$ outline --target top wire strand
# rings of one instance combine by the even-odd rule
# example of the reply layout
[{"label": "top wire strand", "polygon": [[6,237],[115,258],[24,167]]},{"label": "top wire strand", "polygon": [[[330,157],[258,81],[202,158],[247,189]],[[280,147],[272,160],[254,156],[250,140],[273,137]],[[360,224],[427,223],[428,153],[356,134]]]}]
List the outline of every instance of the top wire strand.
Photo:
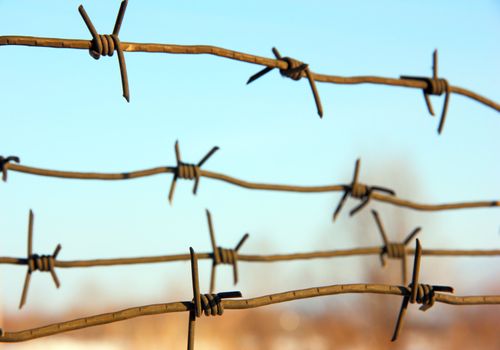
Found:
[{"label": "top wire strand", "polygon": [[102,55],[112,56],[115,50],[117,52],[122,81],[123,96],[129,101],[130,97],[127,72],[125,63],[124,52],[166,53],[173,54],[207,54],[248,63],[264,66],[266,67],[248,79],[247,84],[252,82],[274,69],[278,69],[282,75],[296,81],[306,77],[309,82],[314,98],[319,116],[323,116],[323,108],[315,82],[339,84],[374,84],[421,89],[424,94],[429,111],[433,116],[434,112],[428,98],[430,94],[439,95],[446,92],[445,103],[437,132],[442,132],[448,107],[449,97],[452,93],[463,95],[500,112],[500,104],[494,101],[467,89],[449,84],[447,80],[437,77],[437,52],[434,52],[433,77],[429,78],[423,77],[403,76],[399,78],[393,78],[374,76],[359,76],[347,77],[315,73],[309,69],[309,65],[290,57],[282,57],[276,48],[273,47],[274,59],[208,45],[182,45],[151,43],[122,42],[118,36],[125,13],[128,0],[124,0],[121,4],[112,34],[108,35],[99,35],[82,5],[79,6],[79,11],[92,36],[92,40],[68,39],[25,36],[0,36],[0,45],[14,45],[89,50],[90,55],[97,60]]}]

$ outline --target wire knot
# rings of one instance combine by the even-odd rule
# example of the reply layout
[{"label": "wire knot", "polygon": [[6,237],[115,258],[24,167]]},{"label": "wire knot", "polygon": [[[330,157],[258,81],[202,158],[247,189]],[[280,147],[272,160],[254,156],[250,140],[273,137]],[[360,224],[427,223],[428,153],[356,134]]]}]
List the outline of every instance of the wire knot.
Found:
[{"label": "wire knot", "polygon": [[49,272],[53,270],[54,268],[54,256],[52,255],[44,255],[32,254],[28,259],[28,272],[32,272],[37,270],[43,272]]},{"label": "wire knot", "polygon": [[373,210],[372,211],[373,216],[377,225],[384,244],[380,253],[380,258],[382,266],[385,267],[386,265],[385,257],[396,259],[400,259],[402,264],[402,283],[406,285],[407,281],[406,254],[406,247],[417,234],[421,231],[420,227],[415,228],[405,239],[403,242],[390,242],[387,237],[383,224],[379,216],[377,211]]},{"label": "wire knot", "polygon": [[444,286],[424,284],[419,283],[420,263],[422,252],[422,248],[418,239],[416,239],[416,245],[413,268],[412,281],[407,287],[402,287],[403,299],[396,323],[392,339],[392,341],[396,341],[402,327],[407,308],[409,303],[417,303],[421,305],[419,309],[425,311],[434,305],[436,298],[435,292],[440,292],[453,293],[454,289],[449,286]]},{"label": "wire knot", "polygon": [[200,173],[200,167],[194,164],[190,164],[179,162],[177,167],[176,169],[176,173],[177,177],[181,179],[194,180],[199,181]]},{"label": "wire knot", "polygon": [[89,54],[96,60],[103,56],[113,56],[115,50],[117,51],[122,83],[123,96],[129,103],[130,99],[127,70],[122,46],[119,37],[119,33],[126,9],[129,0],[122,0],[115,24],[112,34],[102,35],[98,33],[83,6],[81,4],[78,9],[85,23],[93,38],[89,50]]},{"label": "wire knot", "polygon": [[[302,62],[292,58],[288,57],[282,57],[278,50],[273,47],[272,49],[273,53],[278,61],[286,62],[287,66],[286,68],[278,68],[282,76],[287,77],[291,79],[296,81],[301,79],[305,75],[308,79],[315,101],[317,109],[318,114],[322,119],[323,111],[321,101],[317,90],[313,76],[309,69],[308,65]],[[273,70],[276,67],[267,67],[253,75],[248,79],[247,84],[249,84],[263,76]]]},{"label": "wire knot", "polygon": [[298,60],[294,59],[290,57],[283,57],[279,60],[285,61],[288,65],[286,69],[280,69],[280,74],[285,77],[287,77],[293,80],[297,81],[301,79],[303,75],[304,72],[308,69],[308,65]]},{"label": "wire knot", "polygon": [[237,264],[238,258],[238,254],[236,250],[219,247],[217,247],[218,254],[214,254],[214,260],[216,260],[218,255],[218,261],[216,261],[216,264],[227,264],[235,266]]},{"label": "wire knot", "polygon": [[405,244],[401,243],[397,243],[391,242],[386,245],[385,246],[385,252],[387,256],[387,257],[395,259],[405,258],[406,256],[406,249]]},{"label": "wire knot", "polygon": [[[421,305],[419,309],[425,311],[433,306],[435,302],[435,295],[434,286],[427,284],[418,284],[415,286],[411,283],[408,288],[409,294],[415,293],[416,297],[415,302]],[[413,290],[415,287],[417,291],[413,292]]]},{"label": "wire knot", "polygon": [[387,193],[391,195],[395,195],[395,192],[392,190],[384,187],[376,186],[369,186],[365,184],[358,182],[360,163],[360,159],[357,159],[354,172],[353,179],[350,185],[344,185],[344,194],[339,202],[335,211],[333,215],[333,220],[335,221],[343,206],[349,195],[350,196],[357,199],[359,199],[362,201],[359,205],[351,210],[350,213],[351,217],[353,215],[367,205],[371,198],[371,196],[374,191],[378,191]]},{"label": "wire knot", "polygon": [[172,180],[168,198],[170,203],[172,203],[176,185],[177,179],[195,180],[195,183],[193,189],[193,194],[196,194],[198,187],[200,178],[202,174],[201,170],[201,166],[220,148],[215,146],[196,164],[186,163],[182,162],[180,149],[178,141],[176,141],[175,146],[175,150],[177,165],[173,172],[174,172],[174,176]]},{"label": "wire knot", "polygon": [[234,249],[223,248],[217,245],[210,211],[207,208],[206,212],[209,229],[210,237],[212,248],[212,266],[210,288],[210,293],[213,293],[215,289],[215,274],[217,265],[222,264],[227,264],[233,266],[233,276],[234,284],[237,284],[238,280],[238,253],[242,246],[249,237],[248,233],[244,234]]},{"label": "wire knot", "polygon": [[351,197],[362,200],[365,199],[370,196],[372,189],[368,186],[364,184],[357,182],[351,185],[350,191]]},{"label": "wire knot", "polygon": [[206,316],[211,316],[222,315],[224,311],[224,310],[223,306],[221,302],[223,300],[217,295],[219,294],[200,294],[200,296],[201,306]]},{"label": "wire knot", "polygon": [[6,157],[0,156],[0,171],[2,174],[2,179],[5,183],[7,180],[7,175],[8,163],[11,162],[20,163],[20,158],[16,156],[10,156]]},{"label": "wire knot", "polygon": [[34,271],[50,272],[55,285],[58,289],[61,286],[55,270],[55,264],[58,254],[62,248],[60,244],[57,245],[52,255],[43,255],[33,254],[32,250],[33,244],[33,236],[34,214],[30,209],[28,228],[28,252],[26,262],[28,268],[27,270],[19,307],[21,309],[26,301],[30,283],[31,275]]},{"label": "wire knot", "polygon": [[112,34],[108,35],[102,35],[98,34],[97,36],[93,38],[91,48],[89,49],[89,53],[94,59],[98,60],[101,56],[107,56],[111,57],[116,49],[120,48],[120,41],[117,35]]},{"label": "wire knot", "polygon": [[426,82],[427,86],[423,90],[424,97],[429,113],[433,116],[435,115],[433,107],[429,97],[429,95],[437,95],[439,96],[445,93],[445,99],[439,124],[438,129],[438,133],[441,134],[443,130],[448,108],[451,92],[451,88],[447,80],[442,78],[438,78],[438,53],[436,49],[433,54],[433,74],[432,78],[425,77],[405,76],[401,76],[402,79],[417,80]]},{"label": "wire knot", "polygon": [[424,89],[427,94],[433,95],[437,95],[439,96],[449,91],[449,85],[447,80],[442,78],[437,78],[433,79],[427,79],[428,86]]}]

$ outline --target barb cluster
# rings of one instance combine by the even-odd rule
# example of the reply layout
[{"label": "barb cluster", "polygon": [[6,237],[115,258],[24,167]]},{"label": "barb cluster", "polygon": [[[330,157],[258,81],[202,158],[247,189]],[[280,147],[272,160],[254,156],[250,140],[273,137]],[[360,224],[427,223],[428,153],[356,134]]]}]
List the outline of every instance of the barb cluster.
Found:
[{"label": "barb cluster", "polygon": [[385,232],[385,230],[381,220],[380,219],[378,214],[375,210],[371,210],[384,243],[383,249],[380,254],[380,258],[382,266],[385,267],[386,265],[385,257],[393,259],[400,259],[402,263],[402,283],[405,284],[407,283],[407,276],[406,259],[407,251],[406,247],[417,234],[421,231],[420,227],[415,228],[406,238],[402,243],[389,241]]},{"label": "barb cluster", "polygon": [[421,304],[420,310],[425,311],[432,307],[436,300],[436,292],[454,293],[454,288],[447,286],[438,286],[418,283],[422,250],[419,240],[417,238],[416,242],[416,246],[412,278],[412,282],[408,287],[404,296],[400,311],[398,315],[397,321],[393,335],[392,340],[393,341],[397,340],[399,334],[402,327],[407,308],[409,303],[416,303]]},{"label": "barb cluster", "polygon": [[128,3],[128,0],[122,0],[113,31],[111,35],[99,35],[84,8],[81,4],[78,9],[83,19],[93,38],[92,45],[89,50],[89,54],[95,59],[97,60],[102,56],[113,56],[115,50],[116,50],[121,73],[123,96],[129,103],[130,99],[127,70],[123,50],[119,37],[119,33]]},{"label": "barb cluster", "polygon": [[340,212],[344,205],[349,195],[354,198],[361,200],[361,203],[350,211],[350,217],[365,207],[369,202],[372,197],[372,193],[376,191],[386,193],[392,196],[396,195],[395,191],[384,187],[376,186],[369,186],[358,182],[359,173],[360,165],[360,159],[356,159],[355,168],[354,172],[353,179],[350,185],[344,185],[344,194],[339,203],[333,215],[333,220],[335,221]]},{"label": "barb cluster", "polygon": [[[304,73],[309,82],[313,95],[316,104],[318,115],[322,118],[323,114],[323,110],[321,102],[316,86],[315,82],[307,64],[292,58],[288,57],[282,57],[278,50],[273,46],[272,51],[277,60],[282,61],[286,63],[286,68],[280,68],[280,73],[283,77],[287,77],[291,79],[297,81],[303,77]],[[248,79],[247,84],[249,84],[263,76],[273,70],[276,67],[267,67],[253,75]]]},{"label": "barb cluster", "polygon": [[212,248],[212,266],[210,284],[210,293],[214,293],[215,287],[216,267],[220,264],[228,264],[233,266],[233,276],[234,284],[238,284],[238,252],[242,246],[249,237],[249,234],[247,233],[242,237],[234,249],[230,249],[224,248],[217,246],[215,238],[215,234],[213,226],[211,214],[209,210],[206,210],[207,219],[209,228],[211,242]]},{"label": "barb cluster", "polygon": [[[189,314],[188,341],[188,350],[194,349],[195,324],[196,318],[202,317],[203,310],[206,316],[210,316],[222,315],[224,311],[224,307],[222,303],[222,299],[227,298],[237,298],[242,297],[241,292],[236,291],[213,294],[211,285],[211,290],[210,294],[200,294],[198,269],[197,256],[193,248],[190,247],[191,270],[193,294],[193,300]],[[212,278],[214,275],[212,268]]]},{"label": "barb cluster", "polygon": [[401,76],[402,79],[418,80],[426,83],[427,85],[423,90],[424,97],[429,113],[433,116],[435,115],[433,107],[429,97],[429,95],[437,95],[439,96],[445,93],[445,98],[441,116],[438,128],[438,133],[441,134],[444,127],[444,125],[448,108],[450,95],[451,95],[451,89],[449,84],[447,80],[442,78],[438,78],[438,52],[436,49],[433,54],[433,78],[423,77],[405,76]]},{"label": "barb cluster", "polygon": [[174,176],[172,180],[168,198],[170,203],[173,203],[173,198],[175,191],[177,179],[181,179],[194,180],[195,182],[193,189],[193,194],[197,193],[199,182],[201,175],[201,167],[220,147],[215,146],[196,164],[191,164],[182,162],[180,149],[178,141],[176,141],[175,146],[175,151],[177,166],[174,171]]},{"label": "barb cluster", "polygon": [[57,245],[52,255],[43,255],[33,254],[33,235],[34,215],[31,209],[29,215],[28,233],[27,256],[27,261],[28,269],[26,275],[19,307],[20,310],[26,302],[32,273],[37,270],[43,272],[50,272],[55,285],[58,289],[60,287],[60,283],[54,268],[55,268],[55,261],[62,247],[60,244]]}]

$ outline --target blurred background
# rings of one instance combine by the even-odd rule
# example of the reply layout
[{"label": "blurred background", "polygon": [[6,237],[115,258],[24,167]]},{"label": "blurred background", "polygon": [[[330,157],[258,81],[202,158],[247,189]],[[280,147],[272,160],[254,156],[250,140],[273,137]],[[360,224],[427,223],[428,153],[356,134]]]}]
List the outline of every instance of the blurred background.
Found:
[{"label": "blurred background", "polygon": [[[360,181],[396,189],[399,197],[425,203],[433,203],[500,199],[500,120],[498,112],[459,95],[452,95],[443,135],[437,136],[438,119],[429,116],[420,90],[385,86],[317,84],[325,112],[322,121],[318,118],[308,82],[282,79],[276,70],[246,87],[245,81],[262,67],[210,56],[125,53],[131,93],[129,105],[123,100],[116,56],[93,60],[86,51],[2,46],[0,60],[1,131],[0,154],[20,156],[22,164],[58,170],[118,172],[175,164],[174,143],[179,139],[183,161],[196,163],[214,144],[222,148],[203,167],[250,181],[305,185],[350,183],[356,158],[362,158]],[[172,175],[166,174],[129,181],[107,182],[51,179],[10,172],[8,182],[0,184],[0,256],[25,257],[29,208],[35,212],[34,253],[50,255],[57,244],[62,243],[61,260],[70,260],[187,253],[190,245],[198,252],[211,251],[204,208],[212,211],[218,245],[232,248],[246,231],[251,234],[241,254],[272,254],[381,245],[381,239],[368,209],[349,219],[350,200],[335,223],[330,219],[342,193],[298,194],[246,190],[203,178],[196,197],[191,194],[193,182],[178,181],[173,207],[166,200]],[[338,75],[431,76],[433,50],[439,48],[439,74],[451,82],[499,102],[500,64],[500,5],[498,1],[350,1],[266,2],[130,1],[120,33],[121,41],[214,45],[272,58],[271,47],[276,46],[282,54],[308,63],[314,72]],[[228,311],[223,317],[203,318],[197,322],[196,349],[411,349],[500,348],[498,306],[454,306],[438,304],[424,314],[411,306],[401,337],[395,345],[390,341],[401,298],[363,294],[323,297],[245,311]],[[6,265],[0,267],[0,328],[12,331],[133,306],[192,299],[188,261],[164,264],[56,270],[62,285],[57,291],[49,274],[33,273],[27,305],[17,310],[27,267]],[[392,261],[382,270],[377,255],[277,263],[239,263],[240,283],[234,287],[229,266],[218,267],[217,290],[239,290],[245,298],[295,289],[342,283],[400,283],[400,263]],[[370,207],[379,210],[390,240],[401,240],[416,226],[424,227],[420,237],[424,248],[500,249],[500,210],[494,208],[425,213],[373,202]],[[137,319],[13,345],[0,345],[1,349],[140,349],[185,348],[187,336],[187,314],[170,314]],[[79,1],[0,1],[0,34],[88,39],[92,38],[77,10]],[[433,284],[452,285],[457,295],[499,294],[499,258],[424,257],[420,280]],[[82,2],[99,33],[111,33],[120,1],[86,1]],[[210,261],[200,262],[202,291],[209,291]],[[438,117],[444,97],[431,97]]]}]

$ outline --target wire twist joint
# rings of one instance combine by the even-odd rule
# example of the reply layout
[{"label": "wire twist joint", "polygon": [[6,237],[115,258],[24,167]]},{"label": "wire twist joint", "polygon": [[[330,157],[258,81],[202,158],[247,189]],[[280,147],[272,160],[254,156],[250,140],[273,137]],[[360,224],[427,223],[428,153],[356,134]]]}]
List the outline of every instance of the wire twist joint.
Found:
[{"label": "wire twist joint", "polygon": [[130,97],[126,64],[120,39],[119,38],[119,33],[128,2],[128,0],[122,0],[115,24],[112,34],[102,35],[98,33],[83,6],[81,4],[78,9],[86,25],[92,36],[91,46],[88,53],[96,60],[103,56],[113,56],[115,50],[117,52],[120,69],[122,84],[123,95],[127,102],[130,102]]}]

